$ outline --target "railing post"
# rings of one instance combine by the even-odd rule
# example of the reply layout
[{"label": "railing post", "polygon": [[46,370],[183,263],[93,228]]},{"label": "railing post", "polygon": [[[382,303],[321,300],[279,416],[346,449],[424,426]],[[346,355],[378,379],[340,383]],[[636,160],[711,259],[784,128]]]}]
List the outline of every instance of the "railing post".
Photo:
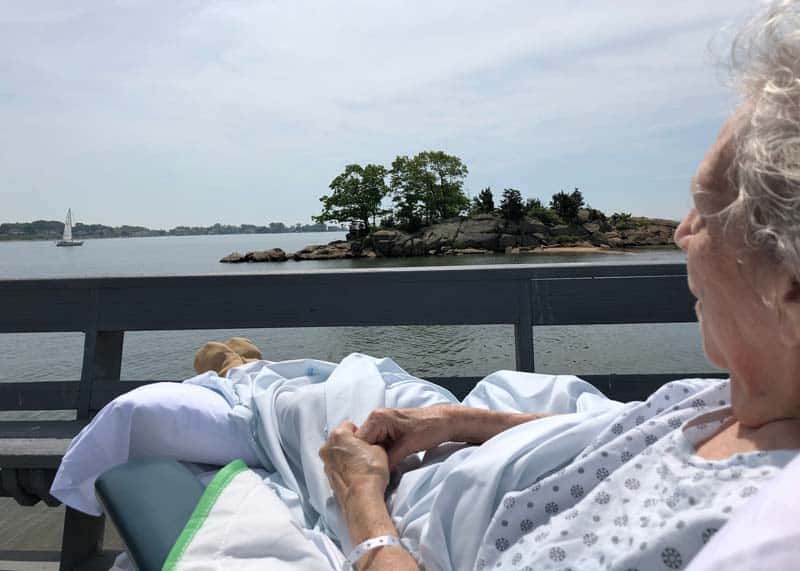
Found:
[{"label": "railing post", "polygon": [[62,545],[59,571],[72,571],[102,552],[105,524],[105,516],[93,517],[66,506],[62,539]]},{"label": "railing post", "polygon": [[83,363],[79,391],[77,413],[77,419],[89,419],[94,412],[91,408],[91,399],[92,391],[95,381],[118,381],[120,377],[124,337],[124,331],[102,331],[90,330],[85,332]]},{"label": "railing post", "polygon": [[519,280],[518,307],[518,312],[514,327],[515,327],[515,341],[516,369],[519,371],[532,372],[535,370],[534,365],[534,349],[532,313],[532,306],[531,302],[532,288],[530,279]]}]

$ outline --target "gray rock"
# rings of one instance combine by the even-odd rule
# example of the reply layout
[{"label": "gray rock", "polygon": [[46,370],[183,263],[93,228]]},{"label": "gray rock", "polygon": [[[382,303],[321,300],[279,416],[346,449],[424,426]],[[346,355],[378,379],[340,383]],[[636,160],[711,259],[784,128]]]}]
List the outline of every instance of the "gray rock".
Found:
[{"label": "gray rock", "polygon": [[520,223],[520,229],[523,234],[548,234],[548,229],[546,225],[537,219],[533,218],[526,218]]},{"label": "gray rock", "polygon": [[275,248],[267,250],[248,252],[245,257],[247,262],[285,262],[288,258],[285,252],[279,248]]},{"label": "gray rock", "polygon": [[546,238],[544,235],[537,233],[530,235],[524,235],[522,236],[520,245],[524,247],[538,247],[546,243]]},{"label": "gray rock", "polygon": [[470,233],[459,232],[453,246],[458,249],[473,248],[494,251],[498,249],[499,235],[494,232],[488,233],[468,232]]},{"label": "gray rock", "polygon": [[238,252],[234,252],[220,259],[220,263],[242,263],[246,261],[245,256]]},{"label": "gray rock", "polygon": [[482,214],[468,218],[462,222],[459,229],[459,233],[473,233],[477,234],[486,233],[498,233],[501,226],[499,218],[490,214]]},{"label": "gray rock", "polygon": [[599,246],[608,246],[608,239],[603,232],[598,231],[590,234],[589,238],[589,242],[594,245]]},{"label": "gray rock", "polygon": [[417,238],[423,242],[425,251],[432,250],[438,251],[447,248],[452,247],[454,243],[462,223],[459,221],[453,221],[437,224],[424,229]]},{"label": "gray rock", "polygon": [[453,246],[457,249],[476,249],[494,251],[503,251],[499,244],[501,228],[500,219],[494,215],[488,214],[482,214],[467,219],[462,222],[453,241]]},{"label": "gray rock", "polygon": [[499,237],[497,246],[499,250],[505,251],[508,247],[515,247],[519,245],[520,241],[519,237],[514,235],[508,234],[501,234]]},{"label": "gray rock", "polygon": [[583,224],[582,227],[587,232],[590,234],[597,232],[607,232],[612,231],[611,225],[606,222],[597,220],[591,222]]},{"label": "gray rock", "polygon": [[376,255],[386,257],[395,257],[405,255],[402,250],[402,244],[408,239],[408,235],[398,230],[388,229],[376,231],[371,236],[371,243]]},{"label": "gray rock", "polygon": [[[425,248],[425,244],[422,240],[414,238],[409,238],[400,245],[401,255],[408,256],[422,256],[428,253]],[[433,255],[438,252],[433,251]]]},{"label": "gray rock", "polygon": [[550,234],[553,236],[564,236],[573,235],[573,231],[571,227],[565,224],[557,225],[550,228]]},{"label": "gray rock", "polygon": [[308,246],[297,252],[293,256],[294,261],[313,260],[347,259],[361,256],[355,256],[351,250],[351,246],[349,242],[345,241],[339,241],[324,245],[314,245]]},{"label": "gray rock", "polygon": [[478,248],[452,248],[445,251],[445,255],[454,255],[458,256],[465,255],[483,255],[490,254],[493,252],[490,250]]}]

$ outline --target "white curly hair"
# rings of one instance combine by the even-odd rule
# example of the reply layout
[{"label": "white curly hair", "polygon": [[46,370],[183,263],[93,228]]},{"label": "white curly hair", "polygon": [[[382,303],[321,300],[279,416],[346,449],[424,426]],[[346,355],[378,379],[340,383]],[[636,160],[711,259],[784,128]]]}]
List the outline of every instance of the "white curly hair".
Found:
[{"label": "white curly hair", "polygon": [[779,0],[770,4],[739,31],[732,44],[731,59],[734,80],[743,92],[748,106],[747,113],[737,135],[735,153],[729,172],[731,185],[737,192],[737,197],[727,210],[745,222],[746,242],[753,247],[766,250],[800,279],[800,0]]}]

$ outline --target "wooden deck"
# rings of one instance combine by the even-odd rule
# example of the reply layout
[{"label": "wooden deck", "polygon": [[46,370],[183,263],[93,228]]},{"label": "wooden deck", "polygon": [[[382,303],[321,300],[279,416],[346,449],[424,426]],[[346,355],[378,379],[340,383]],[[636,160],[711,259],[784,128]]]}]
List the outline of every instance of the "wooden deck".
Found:
[{"label": "wooden deck", "polygon": [[[52,508],[42,503],[30,507],[18,505],[12,498],[0,498],[0,556],[0,571],[57,571],[59,566],[64,515],[64,506]],[[94,561],[92,566],[86,567],[84,571],[107,570],[117,553],[125,548],[112,524],[107,522],[104,545],[107,557]]]}]

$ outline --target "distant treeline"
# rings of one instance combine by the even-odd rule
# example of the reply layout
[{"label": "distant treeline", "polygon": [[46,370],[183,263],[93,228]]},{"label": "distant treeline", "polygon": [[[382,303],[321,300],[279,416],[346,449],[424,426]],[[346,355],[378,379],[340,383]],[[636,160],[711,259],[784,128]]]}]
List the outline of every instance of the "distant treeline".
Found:
[{"label": "distant treeline", "polygon": [[[117,238],[163,236],[216,235],[239,234],[258,234],[312,232],[340,232],[347,229],[343,227],[327,225],[323,223],[287,225],[281,222],[273,222],[263,226],[247,224],[239,225],[230,225],[216,224],[207,227],[193,226],[178,226],[168,230],[153,230],[145,227],[126,225],[115,227],[98,224],[88,224],[78,223],[73,226],[73,237],[77,239],[90,238]],[[14,223],[0,223],[0,240],[55,240],[61,238],[65,224],[59,221],[37,220],[32,222]]]}]

